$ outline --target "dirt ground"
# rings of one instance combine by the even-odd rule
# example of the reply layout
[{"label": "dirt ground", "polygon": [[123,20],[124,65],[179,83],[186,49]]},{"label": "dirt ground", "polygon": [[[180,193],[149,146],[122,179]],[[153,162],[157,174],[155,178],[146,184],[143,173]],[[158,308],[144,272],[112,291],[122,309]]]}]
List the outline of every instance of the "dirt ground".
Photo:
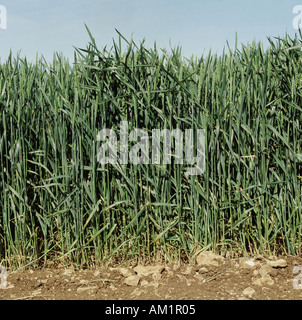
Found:
[{"label": "dirt ground", "polygon": [[302,299],[302,257],[298,256],[277,257],[268,259],[260,256],[255,258],[238,258],[234,259],[221,257],[210,252],[205,252],[198,257],[196,264],[192,265],[185,264],[181,265],[153,265],[145,266],[139,265],[128,267],[106,268],[98,268],[82,270],[59,268],[51,268],[39,270],[24,269],[14,272],[7,271],[6,284],[4,282],[3,273],[1,286],[5,285],[7,289],[0,289],[0,300],[7,300],[139,300],[298,300]]}]

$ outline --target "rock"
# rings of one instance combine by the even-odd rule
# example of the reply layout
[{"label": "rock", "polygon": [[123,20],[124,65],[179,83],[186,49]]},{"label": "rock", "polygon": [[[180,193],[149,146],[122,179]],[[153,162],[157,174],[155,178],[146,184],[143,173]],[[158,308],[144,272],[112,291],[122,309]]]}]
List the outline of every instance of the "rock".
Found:
[{"label": "rock", "polygon": [[80,284],[88,284],[89,282],[89,280],[83,279],[81,279],[80,282]]},{"label": "rock", "polygon": [[199,270],[199,273],[202,274],[209,272],[207,271],[209,270],[205,267],[201,267]]},{"label": "rock", "polygon": [[33,291],[32,294],[34,296],[41,294],[41,289],[40,289]]},{"label": "rock", "polygon": [[154,281],[158,281],[162,278],[162,274],[160,273],[156,273],[152,274],[152,277]]},{"label": "rock", "polygon": [[256,279],[253,281],[252,282],[253,285],[256,285],[262,287],[263,283],[262,285],[262,278],[257,278],[259,279]]},{"label": "rock", "polygon": [[168,275],[170,276],[174,276],[174,270],[173,272],[172,268],[168,267],[165,267],[165,271],[166,270]]},{"label": "rock", "polygon": [[215,266],[219,266],[221,262],[222,263],[224,262],[224,258],[221,256],[212,252],[213,251],[204,251],[197,256],[196,261],[198,265],[198,266],[202,265]]},{"label": "rock", "polygon": [[252,298],[252,297],[255,292],[255,291],[252,287],[248,287],[243,290],[243,295],[248,297],[251,298]]},{"label": "rock", "polygon": [[274,281],[269,274],[267,274],[261,278],[261,281],[262,285],[267,285],[272,286],[274,283]]},{"label": "rock", "polygon": [[264,276],[253,281],[252,284],[259,286],[272,286],[274,283],[274,281],[269,274],[268,274],[264,275]]},{"label": "rock", "polygon": [[192,266],[188,266],[184,272],[183,273],[183,274],[188,275],[190,275],[191,274],[193,270]]},{"label": "rock", "polygon": [[133,269],[137,274],[137,275],[141,277],[144,276],[144,277],[155,274],[161,274],[164,270],[165,269],[164,267],[159,265],[153,266],[145,266],[139,265]]},{"label": "rock", "polygon": [[49,279],[42,279],[39,281],[43,284],[46,284],[48,280]]},{"label": "rock", "polygon": [[158,288],[159,287],[159,283],[155,282],[151,283],[148,285],[151,286],[155,288]]},{"label": "rock", "polygon": [[130,270],[126,268],[119,268],[115,270],[119,271],[125,278],[130,276],[133,275],[133,272]]},{"label": "rock", "polygon": [[267,262],[271,267],[276,268],[284,268],[288,266],[287,261],[284,259],[278,259],[280,260],[270,261]]},{"label": "rock", "polygon": [[148,286],[149,284],[150,283],[146,280],[142,280],[140,283],[141,286]]},{"label": "rock", "polygon": [[178,277],[180,281],[186,281],[186,277],[184,275],[178,274],[175,276]]},{"label": "rock", "polygon": [[246,268],[251,268],[255,267],[258,263],[255,262],[254,259],[243,258],[239,258],[239,263],[241,267]]},{"label": "rock", "polygon": [[130,275],[132,276],[128,276],[125,280],[124,283],[128,285],[129,286],[136,286],[138,285],[140,281],[140,277],[136,275]]},{"label": "rock", "polygon": [[86,287],[79,287],[77,288],[77,292],[80,293],[88,291],[94,290],[98,288],[97,286],[88,286]]},{"label": "rock", "polygon": [[247,267],[252,267],[256,266],[256,263],[252,260],[247,260],[249,261],[245,261],[244,265],[249,266]]},{"label": "rock", "polygon": [[272,275],[274,274],[274,270],[270,265],[266,264],[264,264],[264,266],[263,264],[259,270],[259,274],[260,272],[261,277],[263,277],[268,274],[268,275]]}]

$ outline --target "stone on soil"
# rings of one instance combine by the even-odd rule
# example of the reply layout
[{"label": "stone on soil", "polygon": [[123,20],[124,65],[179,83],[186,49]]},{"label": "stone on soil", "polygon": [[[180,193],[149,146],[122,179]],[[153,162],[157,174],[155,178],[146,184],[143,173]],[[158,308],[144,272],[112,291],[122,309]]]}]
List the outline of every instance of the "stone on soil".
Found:
[{"label": "stone on soil", "polygon": [[132,275],[128,277],[127,277],[124,282],[129,286],[137,286],[139,284],[140,278],[140,277],[136,275]]},{"label": "stone on soil", "polygon": [[263,277],[268,274],[269,275],[275,275],[275,271],[270,265],[266,264],[264,264],[259,270],[260,275]]},{"label": "stone on soil", "polygon": [[150,275],[159,274],[161,274],[164,269],[164,267],[162,266],[145,266],[139,265],[133,269],[137,274],[138,276],[143,277],[141,276],[146,277]]},{"label": "stone on soil", "polygon": [[286,265],[288,265],[286,260],[284,259],[278,259],[280,260],[273,261],[269,261],[267,262],[271,267],[276,268],[284,268],[288,266]]},{"label": "stone on soil", "polygon": [[219,266],[224,260],[225,259],[221,256],[212,252],[213,251],[204,251],[197,256],[196,261],[198,266],[203,265],[215,266]]},{"label": "stone on soil", "polygon": [[241,267],[246,268],[251,268],[255,267],[258,263],[255,262],[254,259],[250,259],[242,257],[243,258],[239,258],[239,263]]},{"label": "stone on soil", "polygon": [[134,274],[133,273],[131,270],[130,270],[126,268],[119,268],[117,269],[124,277],[128,277]]},{"label": "stone on soil", "polygon": [[243,290],[243,295],[248,297],[251,298],[252,298],[252,297],[255,292],[255,291],[252,287],[248,287]]},{"label": "stone on soil", "polygon": [[80,293],[96,289],[99,287],[96,286],[89,286],[85,287],[81,287],[77,288],[77,292]]}]

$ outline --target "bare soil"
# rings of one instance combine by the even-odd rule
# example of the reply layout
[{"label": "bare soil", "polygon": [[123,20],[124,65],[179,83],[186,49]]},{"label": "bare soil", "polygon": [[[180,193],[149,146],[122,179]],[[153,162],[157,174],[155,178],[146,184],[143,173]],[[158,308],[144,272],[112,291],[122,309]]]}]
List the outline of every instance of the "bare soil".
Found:
[{"label": "bare soil", "polygon": [[133,266],[112,268],[94,268],[82,270],[60,268],[34,269],[21,270],[14,272],[7,271],[6,289],[0,289],[0,300],[6,300],[136,300],[261,300],[302,300],[302,268],[298,267],[302,264],[302,257],[296,256],[290,256],[267,259],[262,257],[230,259],[212,256],[211,259],[200,259],[197,264]]}]

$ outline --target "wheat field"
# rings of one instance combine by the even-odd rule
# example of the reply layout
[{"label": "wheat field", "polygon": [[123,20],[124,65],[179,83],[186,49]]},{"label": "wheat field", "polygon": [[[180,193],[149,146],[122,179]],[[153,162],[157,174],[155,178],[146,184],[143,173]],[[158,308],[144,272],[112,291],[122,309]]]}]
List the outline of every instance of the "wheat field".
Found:
[{"label": "wheat field", "polygon": [[[270,47],[264,50],[260,42],[225,49],[222,55],[210,53],[204,56],[184,58],[179,47],[169,50],[147,47],[143,41],[139,43],[126,39],[118,31],[118,39],[110,49],[99,49],[88,28],[90,41],[85,49],[75,49],[74,63],[68,62],[63,55],[55,54],[50,64],[42,57],[33,62],[11,55],[0,67],[0,258],[4,264],[16,267],[27,265],[42,265],[50,260],[82,266],[113,261],[160,259],[170,260],[193,257],[197,250],[204,248],[223,253],[241,254],[301,254],[302,203],[302,143],[301,113],[302,109],[302,36],[277,38],[270,39]],[[198,176],[185,176],[186,165],[177,164],[173,156],[170,164],[99,164],[96,157],[101,142],[97,140],[98,131],[105,127],[114,129],[119,136],[120,121],[129,121],[129,130],[140,127],[150,133],[154,129],[205,129],[205,172]]]}]

